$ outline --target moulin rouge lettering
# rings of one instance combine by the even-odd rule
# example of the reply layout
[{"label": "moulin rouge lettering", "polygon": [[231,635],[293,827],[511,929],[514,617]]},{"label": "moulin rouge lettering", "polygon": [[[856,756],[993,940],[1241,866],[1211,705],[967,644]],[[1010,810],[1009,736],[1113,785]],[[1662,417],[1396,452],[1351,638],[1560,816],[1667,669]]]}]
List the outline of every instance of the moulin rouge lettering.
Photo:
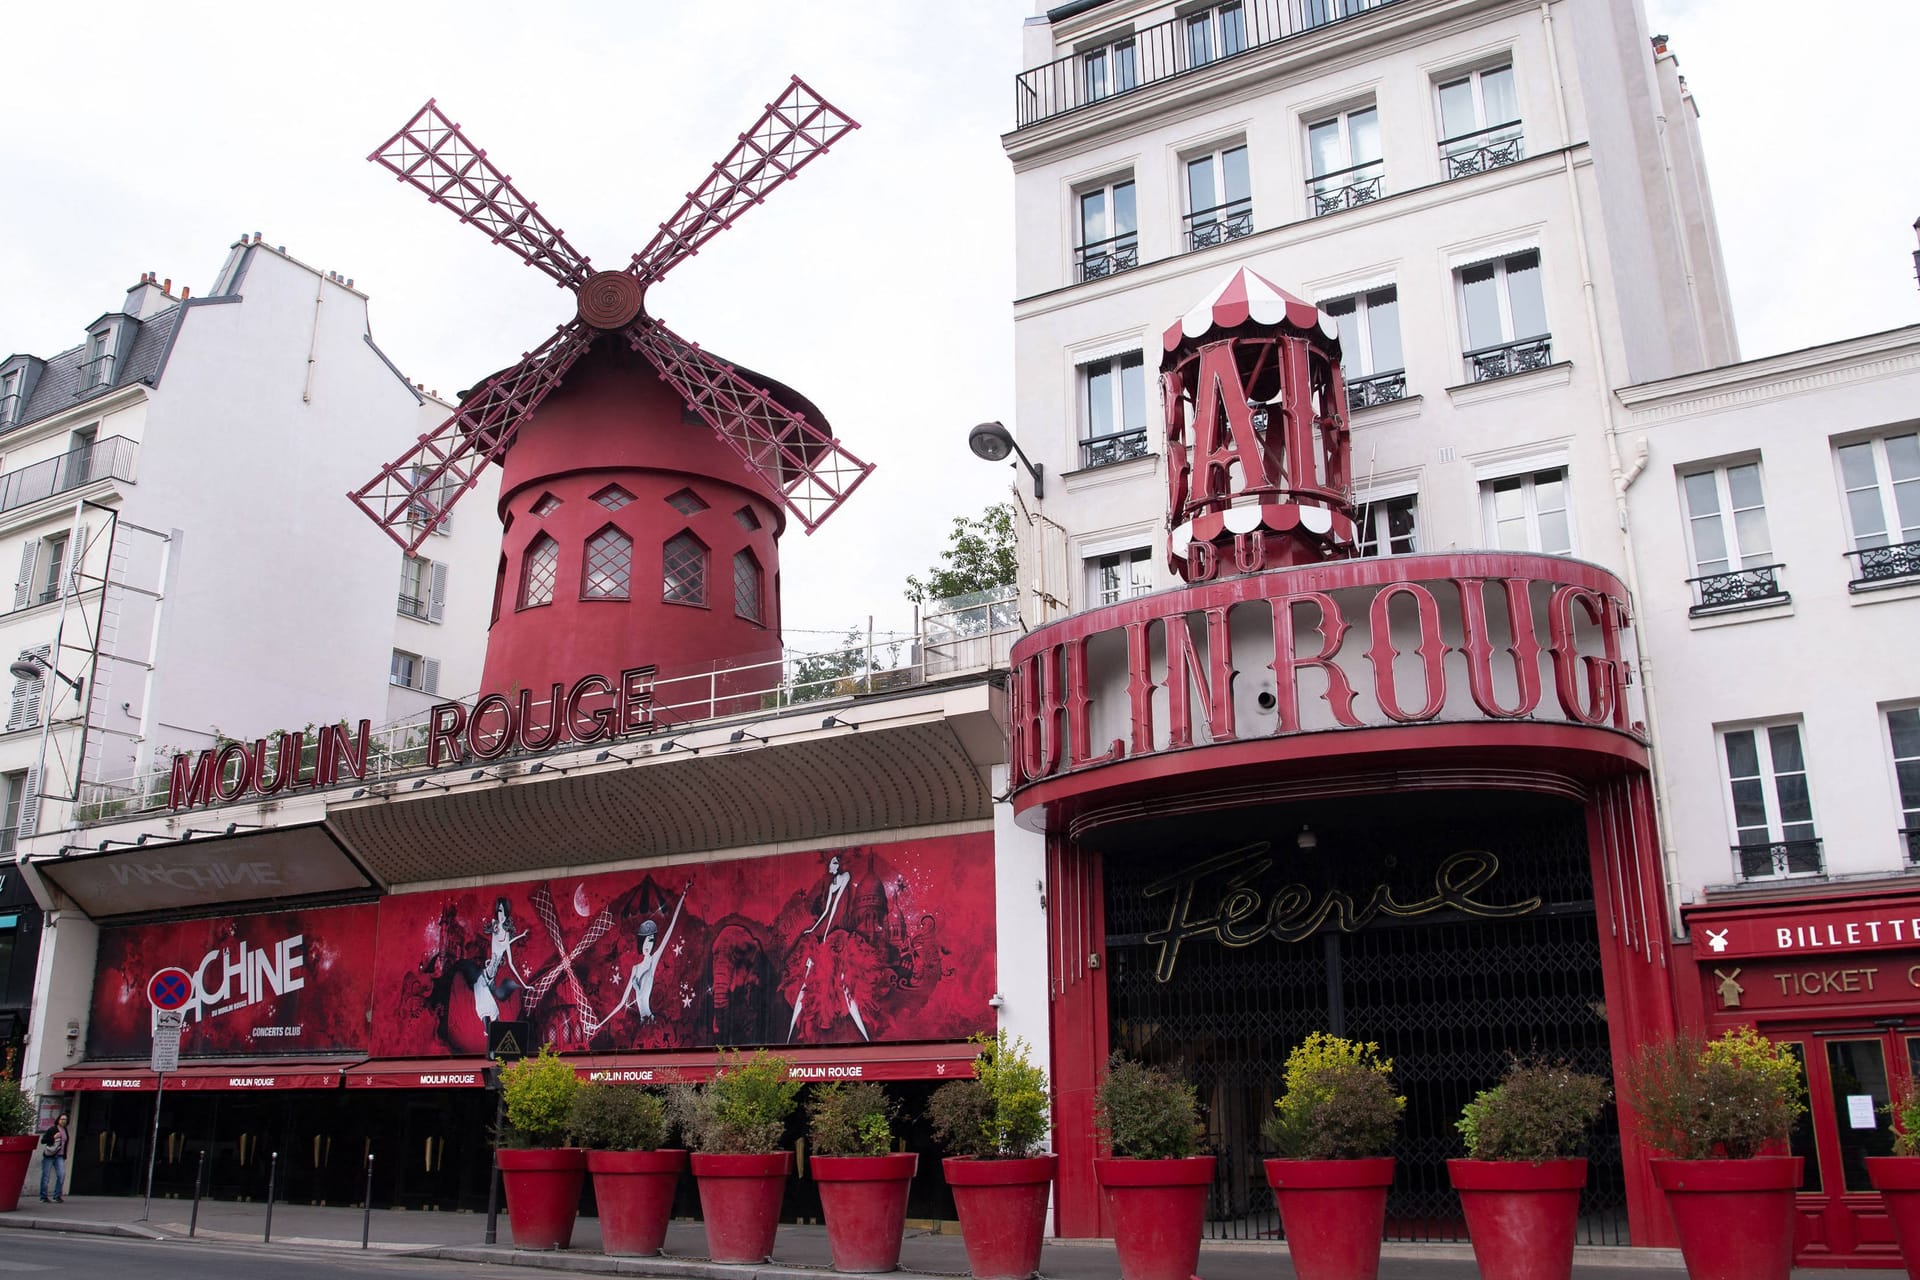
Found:
[{"label": "moulin rouge lettering", "polygon": [[[1196,862],[1142,890],[1147,898],[1171,894],[1167,927],[1146,934],[1145,942],[1160,949],[1154,973],[1160,983],[1172,978],[1183,942],[1208,939],[1236,949],[1270,938],[1285,942],[1303,941],[1330,921],[1344,932],[1355,932],[1380,915],[1408,918],[1448,909],[1483,918],[1506,918],[1529,914],[1543,905],[1538,896],[1511,903],[1488,903],[1472,895],[1492,881],[1499,871],[1499,860],[1488,850],[1463,850],[1445,859],[1435,871],[1433,895],[1402,903],[1385,883],[1376,887],[1362,905],[1340,890],[1328,890],[1318,896],[1304,883],[1288,883],[1268,892],[1253,883],[1274,865],[1271,842],[1261,841]],[[1195,914],[1195,900],[1202,883],[1223,876],[1218,897],[1204,914]]]},{"label": "moulin rouge lettering", "polygon": [[364,718],[351,734],[343,724],[318,728],[313,751],[308,752],[305,732],[281,732],[271,750],[267,738],[233,742],[201,752],[197,757],[181,754],[173,756],[169,785],[168,807],[177,808],[232,802],[250,794],[273,795],[284,791],[334,786],[343,776],[364,780],[367,770],[371,723]]}]

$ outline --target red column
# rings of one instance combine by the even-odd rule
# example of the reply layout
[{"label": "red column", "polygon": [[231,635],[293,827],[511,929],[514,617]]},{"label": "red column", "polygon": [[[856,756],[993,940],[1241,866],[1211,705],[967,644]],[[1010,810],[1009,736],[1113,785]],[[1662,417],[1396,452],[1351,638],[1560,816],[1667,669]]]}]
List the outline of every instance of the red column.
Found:
[{"label": "red column", "polygon": [[1062,1237],[1097,1237],[1111,1234],[1092,1166],[1099,1151],[1095,1127],[1095,1094],[1107,1056],[1109,1040],[1104,939],[1104,894],[1101,856],[1076,847],[1067,836],[1049,836],[1047,892],[1051,1007],[1050,1012],[1053,1145],[1060,1158],[1055,1205],[1055,1231]]}]

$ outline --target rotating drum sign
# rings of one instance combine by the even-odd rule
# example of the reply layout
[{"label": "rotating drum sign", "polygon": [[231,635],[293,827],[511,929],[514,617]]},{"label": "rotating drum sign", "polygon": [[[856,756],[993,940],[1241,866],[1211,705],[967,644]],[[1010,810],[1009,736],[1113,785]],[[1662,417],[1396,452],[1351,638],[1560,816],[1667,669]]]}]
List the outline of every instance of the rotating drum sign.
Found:
[{"label": "rotating drum sign", "polygon": [[154,1009],[165,1012],[176,1011],[185,1007],[193,999],[194,987],[192,975],[179,967],[167,967],[155,972],[147,985],[147,996]]}]

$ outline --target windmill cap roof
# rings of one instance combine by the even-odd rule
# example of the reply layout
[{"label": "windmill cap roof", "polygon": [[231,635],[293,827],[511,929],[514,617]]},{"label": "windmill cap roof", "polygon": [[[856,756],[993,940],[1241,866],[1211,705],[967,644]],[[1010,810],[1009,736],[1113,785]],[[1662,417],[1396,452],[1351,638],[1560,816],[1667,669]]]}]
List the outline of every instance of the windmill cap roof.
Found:
[{"label": "windmill cap roof", "polygon": [[1248,322],[1271,326],[1285,324],[1302,331],[1317,331],[1337,343],[1338,331],[1333,320],[1313,304],[1296,297],[1248,268],[1240,267],[1163,333],[1164,350],[1175,351],[1183,342],[1200,340],[1216,329],[1234,329]]}]

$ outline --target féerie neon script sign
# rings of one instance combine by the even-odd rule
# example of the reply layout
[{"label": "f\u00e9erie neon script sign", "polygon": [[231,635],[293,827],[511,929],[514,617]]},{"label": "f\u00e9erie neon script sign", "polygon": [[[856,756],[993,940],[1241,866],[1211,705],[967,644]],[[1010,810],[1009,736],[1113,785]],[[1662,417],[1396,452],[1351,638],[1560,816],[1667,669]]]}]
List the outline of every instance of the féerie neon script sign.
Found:
[{"label": "f\u00e9erie neon script sign", "polygon": [[[1405,903],[1396,898],[1388,885],[1378,885],[1360,906],[1346,892],[1330,889],[1318,895],[1304,883],[1287,883],[1268,893],[1252,883],[1274,864],[1271,842],[1261,841],[1198,862],[1143,889],[1147,898],[1172,893],[1167,927],[1146,934],[1145,942],[1160,948],[1154,977],[1164,983],[1172,977],[1183,942],[1210,939],[1228,947],[1246,947],[1268,937],[1285,942],[1303,941],[1330,921],[1343,932],[1355,932],[1382,914],[1406,919],[1449,909],[1482,918],[1511,918],[1539,910],[1543,900],[1537,896],[1506,904],[1483,902],[1472,896],[1498,875],[1499,860],[1488,850],[1465,850],[1451,855],[1435,869],[1433,895]],[[1201,882],[1225,875],[1220,895],[1206,914],[1195,916],[1194,901]]]}]

